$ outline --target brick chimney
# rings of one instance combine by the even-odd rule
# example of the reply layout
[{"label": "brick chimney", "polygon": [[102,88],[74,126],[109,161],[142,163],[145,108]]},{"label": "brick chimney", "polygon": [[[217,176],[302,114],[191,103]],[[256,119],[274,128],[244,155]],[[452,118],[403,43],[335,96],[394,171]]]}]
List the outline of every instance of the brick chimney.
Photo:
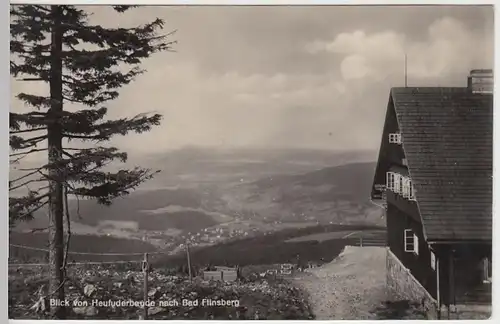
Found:
[{"label": "brick chimney", "polygon": [[473,93],[489,94],[493,94],[493,69],[476,69],[470,71],[467,82],[467,87],[472,90]]}]

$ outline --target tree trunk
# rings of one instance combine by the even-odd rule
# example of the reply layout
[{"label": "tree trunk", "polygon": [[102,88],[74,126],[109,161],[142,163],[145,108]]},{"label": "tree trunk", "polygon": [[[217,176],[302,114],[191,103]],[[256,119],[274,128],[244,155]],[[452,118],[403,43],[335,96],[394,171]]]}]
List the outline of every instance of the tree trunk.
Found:
[{"label": "tree trunk", "polygon": [[[63,184],[61,181],[61,173],[57,167],[51,167],[48,172],[49,180],[49,293],[48,299],[57,299],[64,302],[65,296],[64,290],[65,270],[63,268],[64,246],[64,239],[63,234],[64,228],[63,217],[64,213],[63,206]],[[62,100],[62,34],[60,17],[61,13],[61,7],[54,5],[51,9],[54,24],[51,33],[51,59],[50,86],[51,106],[48,112],[48,116],[52,121],[48,126],[48,160],[49,164],[54,164],[61,160],[62,156],[62,130],[59,121],[63,109]],[[50,316],[57,319],[64,319],[66,314],[65,308],[59,305],[56,305],[50,309]]]}]

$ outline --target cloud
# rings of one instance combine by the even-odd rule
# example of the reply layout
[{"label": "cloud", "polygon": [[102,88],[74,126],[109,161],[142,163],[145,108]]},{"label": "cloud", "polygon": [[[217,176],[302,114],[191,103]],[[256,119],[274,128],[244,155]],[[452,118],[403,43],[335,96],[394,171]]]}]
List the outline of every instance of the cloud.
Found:
[{"label": "cloud", "polygon": [[434,78],[443,78],[450,74],[459,72],[464,73],[473,68],[482,67],[492,67],[493,57],[492,36],[470,31],[461,21],[448,17],[442,17],[431,24],[427,29],[427,34],[424,40],[412,40],[402,33],[394,31],[372,32],[372,33],[362,30],[340,33],[331,41],[314,41],[306,46],[306,51],[313,53],[326,52],[341,55],[342,59],[340,65],[342,76],[345,80],[364,78],[371,80],[379,80],[403,73],[404,59],[405,54],[407,55],[408,77],[422,81]]},{"label": "cloud", "polygon": [[[103,6],[84,8],[94,12],[92,23],[128,27],[160,17],[165,19],[167,32],[178,28],[175,38],[178,42],[175,53],[159,53],[144,61],[142,67],[148,71],[122,90],[119,99],[106,103],[111,118],[133,116],[142,112],[160,112],[164,117],[162,125],[147,133],[115,138],[110,144],[130,152],[130,157],[191,145],[218,146],[266,146],[368,149],[377,149],[390,86],[403,85],[404,52],[408,53],[408,69],[410,84],[427,85],[464,85],[469,68],[489,67],[493,56],[492,8],[467,6],[437,7],[364,7],[354,6],[334,7],[229,7],[173,6],[163,7],[145,6],[121,15],[114,14]],[[20,91],[43,94],[47,91],[40,83],[15,82],[10,86],[13,96]],[[27,109],[18,101],[13,101],[10,109],[18,111]],[[66,103],[65,109],[73,110],[75,106]]]},{"label": "cloud", "polygon": [[346,80],[353,79],[361,79],[366,77],[373,73],[372,69],[368,65],[368,61],[365,56],[357,54],[353,54],[348,56],[341,62],[340,67],[342,75]]},{"label": "cloud", "polygon": [[111,106],[118,108],[112,110],[123,115],[123,110],[117,109],[125,104],[129,107],[141,106],[145,98],[154,98],[154,108],[164,114],[162,126],[139,136],[130,136],[118,140],[119,146],[141,150],[152,149],[139,143],[154,143],[157,150],[173,148],[185,145],[206,145],[213,146],[225,144],[239,146],[269,143],[288,145],[289,138],[276,139],[275,135],[291,128],[295,133],[295,142],[314,126],[311,120],[319,123],[315,126],[321,128],[322,120],[328,119],[332,114],[332,102],[340,102],[345,87],[334,78],[327,75],[300,74],[292,75],[277,74],[271,75],[258,74],[246,75],[235,72],[205,76],[196,66],[187,64],[165,65],[161,70],[153,71],[147,75],[149,83],[141,83],[144,87],[136,87],[134,92],[126,92]]}]

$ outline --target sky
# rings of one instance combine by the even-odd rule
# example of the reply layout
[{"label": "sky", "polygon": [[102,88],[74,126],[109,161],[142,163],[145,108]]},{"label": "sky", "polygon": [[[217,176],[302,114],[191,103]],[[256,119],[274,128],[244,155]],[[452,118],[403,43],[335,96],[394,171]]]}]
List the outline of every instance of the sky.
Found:
[{"label": "sky", "polygon": [[[164,115],[163,124],[148,133],[117,138],[111,143],[133,154],[157,153],[189,145],[219,147],[256,147],[307,148],[338,150],[378,150],[390,88],[394,86],[404,86],[404,61],[407,53],[408,86],[465,86],[469,70],[476,68],[493,68],[493,8],[489,6],[447,6],[389,7],[384,6],[248,7],[174,6],[166,7],[143,7],[118,15],[106,6],[88,8],[93,14],[91,22],[110,27],[128,27],[148,22],[158,17],[166,20],[164,32],[177,31],[170,39],[177,41],[174,52],[157,53],[141,65],[148,71],[123,89],[119,98],[107,104],[110,117],[132,116],[144,112],[158,112]],[[40,85],[14,81],[11,85],[13,98],[18,92],[45,92]],[[24,109],[15,99],[10,108],[15,111]],[[64,109],[73,109],[68,103]]]}]

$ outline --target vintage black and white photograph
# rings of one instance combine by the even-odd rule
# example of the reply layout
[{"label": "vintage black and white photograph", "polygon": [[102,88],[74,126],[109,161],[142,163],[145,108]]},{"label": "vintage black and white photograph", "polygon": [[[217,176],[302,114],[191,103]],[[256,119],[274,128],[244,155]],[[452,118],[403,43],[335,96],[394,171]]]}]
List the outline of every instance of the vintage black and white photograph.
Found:
[{"label": "vintage black and white photograph", "polygon": [[172,5],[168,6],[15,4],[10,6],[10,114],[8,306],[9,319],[152,320],[288,320],[489,319],[492,311],[493,99],[494,5],[406,5],[228,6]]}]

